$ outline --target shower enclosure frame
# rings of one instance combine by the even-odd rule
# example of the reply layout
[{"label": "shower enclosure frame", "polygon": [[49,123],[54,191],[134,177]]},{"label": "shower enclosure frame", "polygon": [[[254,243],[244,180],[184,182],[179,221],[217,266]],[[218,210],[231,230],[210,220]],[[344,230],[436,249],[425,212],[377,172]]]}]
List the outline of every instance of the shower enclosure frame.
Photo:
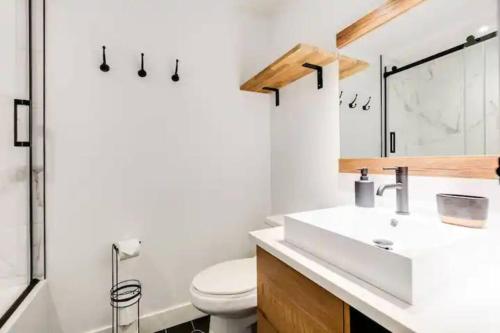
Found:
[{"label": "shower enclosure frame", "polygon": [[[498,33],[499,32],[495,31],[480,37],[476,38],[471,42],[468,41],[464,43],[440,52],[430,56],[406,65],[401,67],[393,67],[391,71],[387,71],[387,66],[384,66],[383,73],[381,64],[381,76],[384,83],[380,86],[383,103],[383,126],[381,126],[381,131],[383,151],[382,157],[388,157],[387,130],[388,119],[387,114],[387,78],[393,75],[415,67],[434,60],[448,55],[462,50],[469,46],[475,45],[493,38],[497,37]],[[395,141],[390,140],[391,149],[395,145]]]},{"label": "shower enclosure frame", "polygon": [[[28,97],[29,101],[28,118],[29,122],[28,131],[29,145],[23,147],[23,149],[29,149],[28,158],[29,181],[29,197],[28,246],[28,277],[29,283],[23,291],[5,312],[0,314],[0,329],[4,325],[34,288],[40,280],[34,276],[34,241],[33,234],[34,230],[33,183],[33,107],[33,0],[27,0],[27,19],[28,23],[27,30],[28,52]],[[41,109],[43,121],[42,136],[43,182],[43,214],[42,218],[43,228],[43,239],[42,243],[43,249],[43,278],[46,279],[46,264],[45,219],[46,215],[45,208],[45,120],[45,44],[45,0],[40,0],[42,7],[42,21],[43,27],[41,37],[43,39],[42,82],[42,105]]]}]

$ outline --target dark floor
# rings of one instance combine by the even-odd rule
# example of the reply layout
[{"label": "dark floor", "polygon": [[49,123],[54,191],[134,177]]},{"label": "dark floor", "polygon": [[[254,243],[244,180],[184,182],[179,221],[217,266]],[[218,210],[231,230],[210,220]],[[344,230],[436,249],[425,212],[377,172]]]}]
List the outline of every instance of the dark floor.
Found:
[{"label": "dark floor", "polygon": [[[190,322],[186,322],[188,323],[181,324],[174,327],[169,328],[164,331],[160,331],[156,333],[191,333],[193,330],[192,326]],[[195,328],[202,331],[206,333],[208,333],[209,327],[209,316],[205,316],[207,317],[200,318],[193,321]]]},{"label": "dark floor", "polygon": [[[390,332],[358,311],[351,307],[350,309],[351,327],[351,332],[354,333],[390,333]],[[189,322],[166,329],[162,331],[156,333],[193,333],[193,328],[190,322]],[[209,329],[210,317],[206,316],[193,321],[195,329],[200,330],[205,333],[209,333]],[[257,333],[257,325],[252,326],[252,333]]]}]

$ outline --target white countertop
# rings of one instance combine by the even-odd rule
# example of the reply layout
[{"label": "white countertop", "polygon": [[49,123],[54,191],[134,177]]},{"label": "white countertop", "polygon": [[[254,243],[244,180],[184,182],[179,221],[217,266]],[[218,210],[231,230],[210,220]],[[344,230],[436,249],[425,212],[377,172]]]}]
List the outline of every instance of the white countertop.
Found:
[{"label": "white countertop", "polygon": [[284,238],[283,227],[267,229],[251,232],[251,235],[259,246],[370,318],[393,332],[479,333],[500,333],[500,260],[496,260],[500,255],[500,230],[489,230],[481,248],[471,248],[471,251],[481,251],[489,254],[482,257],[473,269],[475,273],[466,278],[458,276],[441,290],[423,304],[413,305],[408,304],[381,290],[285,242]]}]

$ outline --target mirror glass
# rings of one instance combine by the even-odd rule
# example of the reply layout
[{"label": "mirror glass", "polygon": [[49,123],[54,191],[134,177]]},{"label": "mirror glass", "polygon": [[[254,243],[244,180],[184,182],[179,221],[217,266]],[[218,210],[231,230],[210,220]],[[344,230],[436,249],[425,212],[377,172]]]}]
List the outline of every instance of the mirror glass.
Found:
[{"label": "mirror glass", "polygon": [[500,153],[499,72],[499,62],[497,28],[497,0],[491,0],[427,0],[405,13],[339,50],[340,55],[368,63],[367,67],[354,74],[341,77],[340,86],[341,95],[340,102],[341,154],[342,158],[357,157],[427,156],[487,155]]}]

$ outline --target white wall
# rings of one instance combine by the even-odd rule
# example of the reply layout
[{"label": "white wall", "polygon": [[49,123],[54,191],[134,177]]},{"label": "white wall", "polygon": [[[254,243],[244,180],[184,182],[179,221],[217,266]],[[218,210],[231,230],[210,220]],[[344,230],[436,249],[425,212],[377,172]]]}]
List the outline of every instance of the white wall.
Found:
[{"label": "white wall", "polygon": [[[338,159],[340,155],[339,94],[338,67],[336,63],[324,68],[324,88],[318,91],[315,87],[316,79],[314,73],[292,84],[281,90],[281,106],[273,109],[271,121],[272,178],[272,211],[276,214],[328,207],[335,204],[338,172]],[[267,63],[287,51],[296,44],[300,42],[312,44],[330,51],[336,51],[336,33],[369,11],[379,6],[383,1],[379,0],[351,1],[348,5],[342,0],[290,0],[277,11],[277,15],[273,18],[272,41]],[[378,117],[375,113],[369,113],[370,120]],[[372,68],[379,68],[375,60]],[[369,149],[375,150],[373,143]]]},{"label": "white wall", "polygon": [[[142,313],[147,314],[189,301],[188,289],[192,277],[202,269],[219,261],[251,255],[253,250],[246,232],[261,226],[265,216],[270,214],[270,143],[269,101],[264,97],[239,91],[239,86],[252,72],[255,63],[265,63],[260,58],[265,49],[268,28],[266,20],[244,14],[236,1],[88,0],[47,0],[47,180],[48,276],[57,314],[64,332],[82,332],[110,324],[108,293],[110,286],[110,246],[115,241],[136,236],[144,242],[141,258],[123,264],[123,278],[134,276],[142,280],[144,287]],[[101,45],[107,45],[110,73],[100,73]],[[149,75],[143,79],[137,76],[140,52],[145,52],[145,65]],[[173,83],[170,79],[177,56],[180,60],[180,83]]]},{"label": "white wall", "polygon": [[280,107],[274,110],[271,120],[272,124],[272,138],[271,142],[272,156],[272,205],[274,214],[286,213],[328,207],[334,204],[339,151],[338,144],[338,113],[337,82],[337,65],[333,64],[326,68],[324,73],[325,83],[323,90],[317,91],[316,86],[316,76],[312,75],[282,90]]},{"label": "white wall", "polygon": [[[369,157],[381,157],[381,135],[380,131],[381,125],[380,90],[380,71],[379,58],[375,57],[363,58],[363,60],[369,63],[369,67],[363,71],[339,81],[339,89],[343,91],[342,98],[342,103],[340,106],[340,140],[341,151],[340,156],[344,158]],[[354,99],[357,93],[358,95],[356,108],[350,108],[349,105]],[[366,103],[371,96],[370,109],[365,112],[362,108]]]},{"label": "white wall", "polygon": [[[272,107],[271,129],[272,183],[272,211],[276,214],[326,207],[333,205],[335,198],[337,167],[337,159],[339,155],[338,70],[336,63],[324,68],[324,87],[321,91],[316,89],[316,75],[312,74],[288,86],[281,90],[281,104],[278,108]],[[299,42],[315,45],[330,51],[335,51],[336,16],[334,1],[309,1],[301,0],[288,3],[274,19],[272,50],[269,61],[287,51]]]}]

